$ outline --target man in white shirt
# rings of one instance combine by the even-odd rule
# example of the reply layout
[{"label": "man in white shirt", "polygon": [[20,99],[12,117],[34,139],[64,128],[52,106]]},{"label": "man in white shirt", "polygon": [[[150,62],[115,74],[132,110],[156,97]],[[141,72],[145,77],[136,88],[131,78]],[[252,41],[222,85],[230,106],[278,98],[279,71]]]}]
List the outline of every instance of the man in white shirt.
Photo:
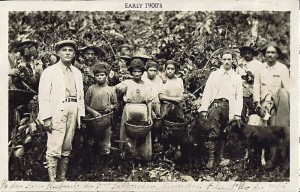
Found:
[{"label": "man in white shirt", "polygon": [[258,51],[254,49],[253,44],[253,43],[247,41],[244,46],[243,46],[239,48],[241,57],[242,57],[238,62],[238,67],[236,68],[236,72],[242,77],[243,81],[243,104],[242,117],[243,121],[248,119],[246,117],[254,113],[253,100],[253,88],[254,78],[257,71],[262,67],[262,63],[253,57],[258,55]]},{"label": "man in white shirt", "polygon": [[266,63],[265,61],[257,74],[254,81],[254,91],[253,96],[254,102],[256,106],[261,107],[267,111],[272,117],[269,122],[269,124],[274,125],[280,125],[284,126],[289,127],[289,108],[290,110],[289,101],[289,71],[286,65],[282,64],[277,60],[281,54],[281,49],[274,42],[270,42],[262,51],[265,57]]},{"label": "man in white shirt", "polygon": [[[289,71],[286,65],[281,63],[277,60],[282,54],[281,50],[275,42],[270,42],[262,51],[265,57],[265,61],[260,69],[256,75],[254,81],[254,88],[253,98],[256,109],[261,108],[266,113],[260,114],[262,118],[269,121],[267,123],[270,125],[275,125],[284,126],[289,132],[290,122],[290,118],[289,87]],[[276,155],[272,155],[271,159],[267,161],[266,168],[269,169],[273,167],[276,160]],[[271,154],[276,154],[277,148],[275,147],[265,149],[270,151]]]},{"label": "man in white shirt", "polygon": [[216,141],[220,143],[219,151],[220,165],[224,165],[228,160],[224,158],[225,135],[223,131],[229,121],[230,120],[235,119],[240,120],[241,116],[241,112],[243,107],[243,95],[242,80],[240,76],[232,69],[233,58],[233,54],[231,50],[224,50],[222,57],[222,64],[221,68],[211,73],[207,81],[203,94],[201,106],[198,110],[203,117],[207,118],[209,123],[210,123],[211,129],[208,134],[208,140],[209,160],[206,166],[209,170],[213,167],[215,162],[215,155]]},{"label": "man in white shirt", "polygon": [[56,51],[60,58],[59,62],[46,68],[41,77],[39,85],[39,119],[43,124],[47,131],[47,146],[46,157],[49,177],[50,181],[65,181],[66,172],[69,158],[72,148],[72,143],[76,127],[81,127],[81,120],[85,115],[82,74],[77,68],[72,65],[72,60],[74,59],[77,48],[76,42],[72,40],[64,40],[56,43]]}]

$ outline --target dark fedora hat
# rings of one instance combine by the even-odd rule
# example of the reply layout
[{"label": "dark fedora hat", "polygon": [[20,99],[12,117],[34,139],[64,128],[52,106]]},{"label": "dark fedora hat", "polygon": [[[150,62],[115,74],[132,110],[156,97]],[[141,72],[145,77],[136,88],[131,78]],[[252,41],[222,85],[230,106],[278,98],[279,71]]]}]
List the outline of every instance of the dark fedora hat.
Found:
[{"label": "dark fedora hat", "polygon": [[88,45],[87,45],[83,47],[78,51],[81,51],[83,53],[87,50],[92,49],[90,50],[94,50],[96,54],[100,56],[104,56],[105,54],[105,52],[100,48],[94,45],[90,44]]},{"label": "dark fedora hat", "polygon": [[275,41],[272,41],[270,42],[266,45],[265,45],[261,51],[263,54],[265,56],[267,48],[272,47],[274,47],[276,50],[280,58],[281,55],[282,57],[282,50],[281,49]]},{"label": "dark fedora hat", "polygon": [[77,45],[75,41],[73,40],[64,40],[57,42],[55,46],[56,53],[57,52],[64,46],[69,46],[73,47],[76,52],[77,50]]},{"label": "dark fedora hat", "polygon": [[130,64],[130,65],[127,70],[129,71],[133,71],[134,69],[138,69],[144,71],[146,70],[144,66],[144,64],[142,60],[138,59],[133,59]]},{"label": "dark fedora hat", "polygon": [[244,46],[239,47],[239,49],[241,56],[244,52],[248,51],[252,52],[253,56],[257,56],[259,52],[258,51],[256,47],[255,49],[255,46],[256,44],[250,41],[246,41],[244,45]]}]

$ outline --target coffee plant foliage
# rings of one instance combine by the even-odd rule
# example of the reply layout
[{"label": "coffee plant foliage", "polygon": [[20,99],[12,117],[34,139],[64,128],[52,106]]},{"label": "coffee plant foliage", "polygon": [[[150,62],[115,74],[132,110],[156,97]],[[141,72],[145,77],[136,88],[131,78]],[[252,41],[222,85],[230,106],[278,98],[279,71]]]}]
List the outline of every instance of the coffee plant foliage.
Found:
[{"label": "coffee plant foliage", "polygon": [[[206,81],[211,71],[220,66],[220,54],[222,49],[227,48],[233,48],[236,54],[234,65],[236,65],[240,55],[237,47],[243,46],[246,41],[250,41],[256,44],[257,49],[261,49],[268,41],[276,41],[281,47],[285,56],[283,59],[285,64],[289,66],[290,16],[290,12],[277,12],[267,11],[255,12],[245,11],[183,12],[177,11],[155,12],[139,12],[135,11],[117,12],[78,12],[44,11],[42,12],[10,12],[9,17],[9,42],[10,50],[17,49],[17,44],[23,39],[27,38],[36,40],[39,44],[40,53],[44,53],[45,47],[53,52],[55,43],[63,39],[73,39],[77,41],[80,47],[87,43],[93,44],[98,46],[102,49],[103,53],[99,59],[109,62],[111,65],[115,65],[119,59],[119,46],[124,43],[132,44],[134,51],[141,47],[145,48],[148,52],[159,64],[163,65],[166,60],[172,59],[177,61],[181,64],[180,73],[184,80],[186,89],[190,92],[194,92],[198,96],[203,90]],[[263,56],[260,54],[257,58],[263,61]]]}]

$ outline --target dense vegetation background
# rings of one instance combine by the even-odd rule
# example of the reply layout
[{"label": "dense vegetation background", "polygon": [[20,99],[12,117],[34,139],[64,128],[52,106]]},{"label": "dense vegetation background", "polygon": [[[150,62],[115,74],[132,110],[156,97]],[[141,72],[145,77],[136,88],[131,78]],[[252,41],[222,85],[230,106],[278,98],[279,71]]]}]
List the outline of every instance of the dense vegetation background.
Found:
[{"label": "dense vegetation background", "polygon": [[[210,12],[137,12],[133,11],[121,12],[44,12],[9,12],[9,52],[18,52],[18,43],[25,39],[33,39],[37,41],[39,46],[39,59],[43,58],[49,52],[54,54],[54,44],[60,40],[68,38],[76,40],[82,47],[87,41],[100,47],[105,54],[100,59],[114,65],[119,61],[119,46],[124,43],[131,44],[135,50],[141,47],[146,48],[148,52],[158,63],[162,64],[169,59],[173,59],[181,63],[181,73],[184,80],[186,90],[200,97],[210,72],[220,65],[219,55],[221,48],[230,47],[236,51],[235,66],[240,56],[237,48],[243,45],[247,41],[254,42],[259,51],[268,41],[276,41],[282,49],[284,55],[281,59],[289,67],[290,23],[290,12],[275,12],[271,11],[253,12],[224,11]],[[73,180],[108,181],[154,181],[215,180],[264,181],[280,181],[284,179],[279,177],[278,169],[268,172],[253,171],[247,172],[245,168],[245,162],[241,160],[243,150],[235,150],[237,139],[232,139],[228,144],[228,155],[234,159],[232,163],[225,167],[217,167],[212,170],[203,170],[205,160],[194,167],[192,174],[187,175],[187,168],[183,166],[177,166],[172,160],[166,159],[165,154],[161,152],[159,143],[153,146],[154,154],[153,162],[145,166],[137,166],[126,154],[126,149],[117,149],[118,143],[113,144],[116,148],[109,157],[99,160],[92,146],[92,141],[86,138],[84,130],[79,130],[75,136],[74,145],[74,152],[70,164],[69,178]],[[32,126],[28,126],[23,131],[19,130],[19,147],[10,147],[10,152],[19,158],[19,166],[10,166],[10,180],[47,180],[47,173],[43,166],[46,136],[41,132],[31,132]],[[118,131],[116,128],[113,132],[113,143],[117,140]],[[31,113],[37,113],[36,108],[29,108]],[[31,102],[32,106],[36,105],[36,97]],[[263,57],[260,53],[257,58],[263,61]],[[9,165],[14,165],[14,157]]]}]

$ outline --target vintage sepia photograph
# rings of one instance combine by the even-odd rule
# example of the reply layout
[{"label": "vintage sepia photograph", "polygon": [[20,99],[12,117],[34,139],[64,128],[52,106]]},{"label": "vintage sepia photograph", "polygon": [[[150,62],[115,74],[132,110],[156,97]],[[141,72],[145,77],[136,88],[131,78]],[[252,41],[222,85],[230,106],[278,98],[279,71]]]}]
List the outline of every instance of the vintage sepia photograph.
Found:
[{"label": "vintage sepia photograph", "polygon": [[[81,7],[69,10],[51,5],[49,9],[42,7],[32,9],[8,6],[6,11],[7,21],[2,24],[6,28],[7,52],[1,51],[9,71],[6,75],[7,99],[7,117],[3,133],[6,138],[3,148],[8,155],[4,166],[8,175],[1,177],[2,190],[18,190],[36,184],[43,190],[59,190],[76,189],[77,182],[98,184],[121,183],[127,187],[118,190],[138,190],[123,183],[142,183],[147,191],[172,190],[163,187],[165,183],[192,183],[192,190],[264,190],[264,185],[268,186],[270,191],[289,189],[299,190],[298,182],[298,92],[298,42],[294,19],[293,1],[282,7],[273,5],[274,9],[250,8],[196,9],[179,7],[173,10],[165,9],[169,5],[163,1],[136,3],[121,1],[119,9],[89,9]],[[21,187],[6,187],[16,181]],[[85,190],[105,190],[97,187]],[[69,1],[60,6],[73,4]],[[212,4],[203,4],[208,7]],[[249,183],[249,188],[244,186]]]}]

